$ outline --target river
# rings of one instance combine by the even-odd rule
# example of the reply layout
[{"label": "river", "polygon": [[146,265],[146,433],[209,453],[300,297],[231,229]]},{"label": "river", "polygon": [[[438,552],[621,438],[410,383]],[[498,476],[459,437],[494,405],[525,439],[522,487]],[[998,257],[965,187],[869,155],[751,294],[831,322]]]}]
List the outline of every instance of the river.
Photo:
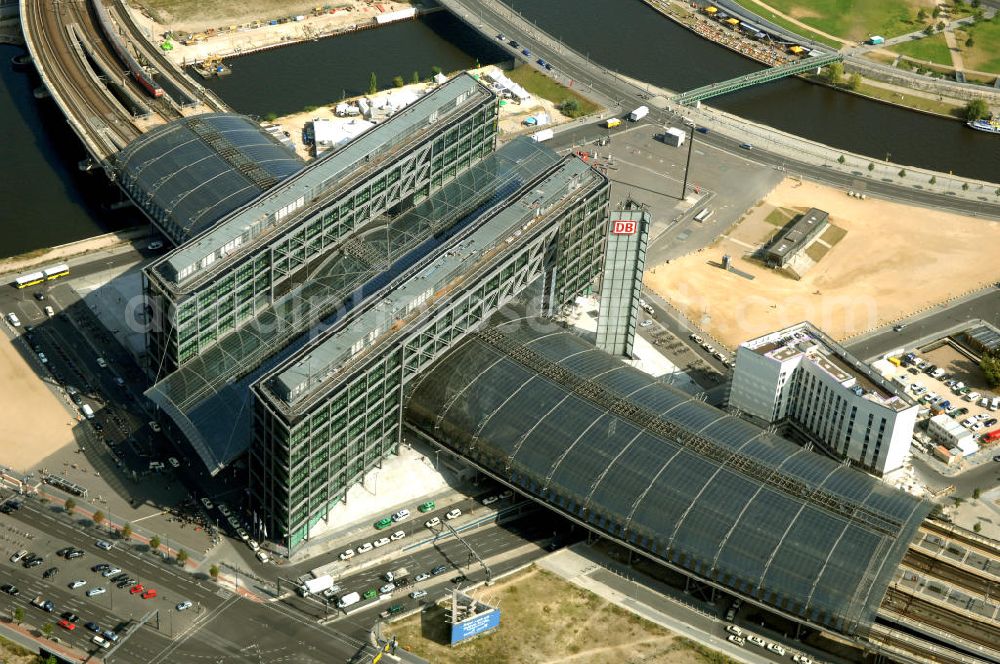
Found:
[{"label": "river", "polygon": [[80,172],[76,164],[87,156],[85,149],[70,128],[62,114],[51,100],[38,101],[33,96],[33,89],[40,83],[33,71],[14,71],[10,59],[26,52],[23,48],[0,44],[0,116],[4,121],[4,173],[0,180],[0,204],[2,225],[1,258],[93,236],[140,222],[136,211],[109,212],[101,207],[109,201],[118,200],[117,188],[112,186],[102,172]]},{"label": "river", "polygon": [[[841,149],[891,161],[1000,183],[1000,137],[970,130],[961,123],[899,108],[799,80],[790,78],[708,100],[708,104],[740,116]],[[553,36],[608,68],[658,86],[682,91],[756,71],[762,66],[698,36],[664,17],[639,0],[504,0],[507,4]]]}]

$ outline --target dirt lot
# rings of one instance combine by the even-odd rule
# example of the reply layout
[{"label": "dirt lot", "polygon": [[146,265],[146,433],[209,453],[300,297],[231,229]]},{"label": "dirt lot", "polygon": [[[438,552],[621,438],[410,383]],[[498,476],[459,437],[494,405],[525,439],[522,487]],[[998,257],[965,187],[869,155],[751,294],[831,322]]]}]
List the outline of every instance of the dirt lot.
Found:
[{"label": "dirt lot", "polygon": [[8,336],[0,336],[0,403],[4,404],[4,417],[0,418],[0,464],[21,471],[35,470],[42,460],[73,441],[71,430],[76,422],[57,398],[39,377],[37,366],[29,365],[14,347]]},{"label": "dirt lot", "polygon": [[[744,340],[808,319],[836,339],[842,340],[996,281],[996,263],[983,258],[1000,253],[1000,225],[966,217],[873,199],[859,200],[833,188],[785,180],[727,236],[709,248],[646,271],[646,284],[731,349]],[[765,218],[778,207],[791,208],[816,207],[830,212],[831,221],[847,233],[800,281],[792,280],[745,258],[776,230]],[[732,255],[734,266],[754,276],[753,281],[713,266],[724,254]]]},{"label": "dirt lot", "polygon": [[551,574],[533,568],[525,573],[474,593],[482,600],[502,608],[501,626],[497,632],[453,648],[447,645],[447,631],[443,613],[430,611],[393,624],[392,629],[403,647],[438,664],[458,664],[488,662],[492,664],[535,662],[542,664],[602,664],[615,661],[639,661],[658,664],[697,664],[710,662],[721,664],[732,660],[677,636]]},{"label": "dirt lot", "polygon": [[33,654],[16,644],[6,639],[0,638],[0,662],[7,664],[38,664],[42,662],[41,658],[37,655]]}]

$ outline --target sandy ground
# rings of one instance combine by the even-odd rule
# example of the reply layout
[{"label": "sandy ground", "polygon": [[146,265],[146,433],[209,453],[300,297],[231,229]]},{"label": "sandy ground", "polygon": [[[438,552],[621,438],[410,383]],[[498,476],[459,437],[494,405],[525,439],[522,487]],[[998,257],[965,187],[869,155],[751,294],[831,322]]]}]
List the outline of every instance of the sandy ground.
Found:
[{"label": "sandy ground", "polygon": [[[501,140],[522,133],[532,133],[542,128],[529,128],[522,124],[526,118],[543,112],[547,113],[552,121],[547,126],[553,126],[571,120],[559,112],[553,103],[535,96],[529,104],[508,103],[500,107],[500,126]],[[329,102],[312,111],[305,111],[278,118],[273,122],[289,133],[299,156],[308,160],[314,158],[310,148],[302,143],[302,131],[305,124],[315,119],[329,119],[337,123],[349,123],[353,118],[338,118],[334,113],[335,102]],[[350,98],[344,101],[350,102],[362,98],[380,97],[387,94],[391,95],[397,90],[412,90],[420,96],[436,86],[431,83],[419,83],[380,92],[375,95]],[[469,70],[470,74],[481,76],[500,71],[497,67],[491,65],[477,69]]]},{"label": "sandy ground", "polygon": [[[39,377],[38,368],[27,363],[13,345],[9,337],[3,335],[0,339],[0,398],[5,416],[0,417],[0,464],[22,472],[36,469],[41,460],[74,441],[71,429],[77,423],[45,383]],[[31,417],[11,417],[15,413],[31,414]]]},{"label": "sandy ground", "polygon": [[[203,40],[186,45],[174,40],[174,49],[165,52],[170,59],[181,65],[203,60],[210,55],[228,56],[233,54],[249,52],[286,41],[298,41],[326,36],[371,23],[377,15],[409,8],[411,3],[388,0],[371,1],[361,0],[340,0],[332,4],[339,9],[314,15],[314,7],[328,5],[311,0],[306,2],[289,2],[270,11],[247,4],[240,9],[233,8],[223,13],[216,11],[213,3],[205,3],[204,10],[193,15],[175,16],[164,10],[157,11],[160,21],[154,20],[147,11],[133,9],[133,14],[138,14],[137,22],[152,35],[152,41],[158,46],[163,40],[163,35],[169,31],[179,36],[195,33],[206,35]],[[266,25],[271,18],[303,15],[306,19],[275,25]],[[259,27],[250,27],[254,21],[260,22]],[[214,30],[214,34],[207,36],[208,30]]]},{"label": "sandy ground", "polygon": [[[972,218],[872,199],[857,200],[834,188],[785,180],[733,231],[711,247],[660,266],[647,266],[646,284],[683,311],[695,323],[731,348],[748,339],[808,319],[839,341],[995,282],[998,275],[994,257],[1000,252],[1000,225]],[[847,234],[801,281],[794,281],[743,257],[775,228],[762,219],[776,207],[802,208],[815,207],[828,211],[833,223],[847,230]],[[734,266],[756,277],[752,281],[709,264],[720,262],[724,253],[732,256]]]}]

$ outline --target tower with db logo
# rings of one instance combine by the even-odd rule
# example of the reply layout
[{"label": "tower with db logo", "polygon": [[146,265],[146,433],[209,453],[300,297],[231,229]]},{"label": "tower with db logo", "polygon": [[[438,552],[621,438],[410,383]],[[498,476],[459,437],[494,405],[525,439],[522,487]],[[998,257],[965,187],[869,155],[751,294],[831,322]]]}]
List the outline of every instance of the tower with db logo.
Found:
[{"label": "tower with db logo", "polygon": [[636,329],[642,278],[648,237],[649,214],[641,204],[628,200],[611,212],[608,224],[604,269],[601,283],[599,316],[596,345],[610,354],[631,357]]}]

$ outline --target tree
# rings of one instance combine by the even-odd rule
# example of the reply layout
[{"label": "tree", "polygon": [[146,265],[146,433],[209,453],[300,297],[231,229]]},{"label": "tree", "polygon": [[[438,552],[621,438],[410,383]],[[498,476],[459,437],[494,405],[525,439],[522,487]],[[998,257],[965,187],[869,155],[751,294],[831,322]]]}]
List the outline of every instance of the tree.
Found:
[{"label": "tree", "polygon": [[969,187],[969,184],[966,182],[962,184],[962,187],[963,191],[968,191]]},{"label": "tree", "polygon": [[932,17],[936,18],[941,15],[942,10],[940,5],[936,5],[932,11]]},{"label": "tree", "polygon": [[392,79],[393,86],[400,88],[404,86],[405,82],[402,76],[398,75]]},{"label": "tree", "polygon": [[76,504],[75,500],[71,498],[67,498],[64,504],[65,511],[70,514],[74,512]]},{"label": "tree", "polygon": [[928,18],[928,14],[925,8],[921,8],[917,14],[917,20],[922,23]]},{"label": "tree", "polygon": [[929,184],[933,185],[937,182],[936,178],[937,177],[932,175],[930,179],[929,180]]},{"label": "tree", "polygon": [[411,83],[416,84],[420,83],[420,79],[419,72],[415,70],[414,70],[412,75],[411,82]]},{"label": "tree", "polygon": [[977,487],[977,488],[974,489],[972,494],[973,498],[974,499],[978,500],[980,497],[981,493],[981,489]]},{"label": "tree", "polygon": [[826,72],[826,77],[829,82],[835,85],[841,83],[844,75],[844,65],[840,62],[834,62],[827,67]]},{"label": "tree", "polygon": [[844,155],[840,155],[837,160],[839,162],[837,163],[844,164],[846,161],[846,157],[845,159]]},{"label": "tree", "polygon": [[95,524],[99,526],[105,521],[105,514],[100,510],[98,510],[93,514],[92,519]]},{"label": "tree", "polygon": [[56,655],[51,655],[46,659],[45,664],[58,664],[58,662],[55,656]]},{"label": "tree", "polygon": [[436,76],[436,75],[441,73],[442,71],[441,67],[435,65],[431,67],[431,69],[432,75]]},{"label": "tree", "polygon": [[209,574],[213,580],[217,581],[220,573],[219,567],[213,563],[209,570]]},{"label": "tree", "polygon": [[22,607],[15,607],[12,616],[14,622],[19,624],[23,621],[24,617],[24,611]]},{"label": "tree", "polygon": [[993,353],[985,353],[980,362],[980,367],[984,374],[987,382],[990,388],[995,388],[1000,386],[1000,356]]},{"label": "tree", "polygon": [[54,629],[52,623],[47,622],[42,625],[40,629],[44,636],[50,637]]},{"label": "tree", "polygon": [[978,98],[968,102],[965,109],[965,115],[966,119],[971,121],[990,117],[991,113],[990,107],[985,100],[986,99]]},{"label": "tree", "polygon": [[872,162],[870,162],[868,166],[868,170],[871,172],[875,170],[875,164]]},{"label": "tree", "polygon": [[850,75],[848,82],[848,88],[855,91],[861,88],[862,78],[860,74],[855,72]]},{"label": "tree", "polygon": [[968,48],[973,48],[975,44],[975,39],[971,36],[965,41],[965,46]]},{"label": "tree", "polygon": [[276,120],[279,116],[274,112],[269,112],[264,115],[264,120],[268,122],[272,122]]},{"label": "tree", "polygon": [[934,34],[935,30],[933,25],[929,25],[922,31],[925,35],[929,36]]},{"label": "tree", "polygon": [[129,523],[125,523],[121,529],[120,534],[121,538],[125,540],[129,540],[133,533],[132,527]]},{"label": "tree", "polygon": [[898,174],[900,178],[901,177],[902,178],[906,176],[906,172],[905,169],[901,169]]},{"label": "tree", "polygon": [[559,108],[562,113],[568,117],[574,118],[578,117],[582,114],[582,110],[579,101],[571,98],[572,99],[565,99],[560,103]]},{"label": "tree", "polygon": [[939,32],[943,31],[946,27],[946,23],[943,21],[939,21],[936,25],[936,30]]},{"label": "tree", "polygon": [[375,72],[371,72],[369,81],[368,94],[374,94],[378,91],[377,78]]},{"label": "tree", "polygon": [[973,530],[976,534],[980,532],[982,528],[981,523],[977,522],[973,525]]},{"label": "tree", "polygon": [[154,535],[149,541],[149,545],[151,549],[155,551],[159,549],[161,542],[160,538]]},{"label": "tree", "polygon": [[188,553],[182,549],[177,552],[176,559],[178,564],[183,565],[188,558]]}]

